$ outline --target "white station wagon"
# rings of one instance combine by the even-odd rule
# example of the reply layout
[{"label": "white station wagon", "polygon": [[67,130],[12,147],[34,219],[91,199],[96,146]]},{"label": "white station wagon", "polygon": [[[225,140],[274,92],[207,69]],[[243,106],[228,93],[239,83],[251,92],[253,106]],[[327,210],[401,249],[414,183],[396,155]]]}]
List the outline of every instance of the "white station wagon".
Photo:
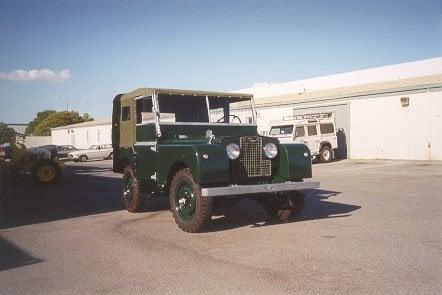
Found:
[{"label": "white station wagon", "polygon": [[113,157],[113,150],[112,145],[108,144],[104,144],[106,145],[92,145],[89,149],[77,150],[73,152],[69,153],[68,158],[73,161],[78,162],[76,161],[84,162],[88,160],[105,159],[112,159]]}]

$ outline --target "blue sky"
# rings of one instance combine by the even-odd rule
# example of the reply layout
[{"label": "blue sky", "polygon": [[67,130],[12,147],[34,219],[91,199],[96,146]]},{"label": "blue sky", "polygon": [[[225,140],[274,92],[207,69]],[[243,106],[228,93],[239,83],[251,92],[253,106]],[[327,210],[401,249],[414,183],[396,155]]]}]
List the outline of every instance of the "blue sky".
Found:
[{"label": "blue sky", "polygon": [[[61,110],[66,107],[65,99],[69,98],[70,108],[82,113],[88,112],[97,118],[110,117],[112,98],[117,94],[145,86],[226,90],[245,88],[257,82],[280,82],[435,57],[442,55],[442,1],[436,1],[238,1],[10,1],[0,0],[0,85],[0,122],[29,122],[37,111],[49,108]],[[46,79],[10,81],[8,73],[19,70],[48,69],[56,73],[69,69],[69,77],[53,81]]]}]

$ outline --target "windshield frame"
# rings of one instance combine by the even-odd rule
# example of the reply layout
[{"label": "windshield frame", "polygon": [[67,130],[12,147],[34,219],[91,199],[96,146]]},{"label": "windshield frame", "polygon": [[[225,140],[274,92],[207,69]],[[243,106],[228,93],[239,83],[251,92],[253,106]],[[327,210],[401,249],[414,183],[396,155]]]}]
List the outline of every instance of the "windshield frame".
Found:
[{"label": "windshield frame", "polygon": [[[173,122],[161,121],[161,112],[160,108],[159,97],[160,93],[158,91],[152,91],[152,93],[150,94],[137,97],[134,99],[138,99],[147,98],[152,99],[152,112],[154,116],[155,132],[158,138],[162,136],[161,125],[187,125],[220,126],[256,126],[256,115],[255,104],[253,96],[248,97],[246,96],[243,97],[239,96],[228,96],[200,95],[195,95],[203,98],[205,102],[205,109],[207,113],[208,122]],[[231,114],[231,104],[241,102],[249,101],[248,107],[252,114],[252,123],[246,123],[214,122],[210,122],[211,117],[210,114],[210,100],[217,98],[223,98],[227,100],[230,99],[233,101],[228,104],[229,108],[229,114]],[[152,122],[145,123],[137,123],[136,126],[141,125],[152,124]],[[172,96],[180,96],[175,94]],[[166,93],[161,93],[163,95]],[[237,101],[234,99],[237,98]]]}]

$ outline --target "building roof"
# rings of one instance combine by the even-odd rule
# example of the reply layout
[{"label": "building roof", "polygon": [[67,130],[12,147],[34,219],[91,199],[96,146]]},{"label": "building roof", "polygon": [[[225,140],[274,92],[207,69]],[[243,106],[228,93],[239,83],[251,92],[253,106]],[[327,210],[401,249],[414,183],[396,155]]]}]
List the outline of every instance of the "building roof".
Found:
[{"label": "building roof", "polygon": [[51,128],[51,130],[57,130],[70,129],[74,128],[87,127],[103,125],[107,125],[112,124],[112,122],[110,118],[106,119],[102,119],[86,122],[75,124],[63,126],[55,127],[56,128]]},{"label": "building roof", "polygon": [[350,86],[327,89],[315,91],[271,96],[255,99],[256,106],[268,106],[315,101],[343,98],[349,98],[359,96],[365,96],[369,95],[391,93],[410,90],[425,89],[438,88],[442,87],[442,74],[432,75],[412,78],[389,81]]},{"label": "building roof", "polygon": [[363,85],[385,82],[442,74],[442,57],[428,59],[386,66],[372,68],[337,74],[311,78],[288,82],[280,83],[257,83],[248,89],[237,90],[241,92],[253,93],[256,100],[262,97],[281,96],[286,94],[309,93],[322,90],[339,88],[352,86]]}]

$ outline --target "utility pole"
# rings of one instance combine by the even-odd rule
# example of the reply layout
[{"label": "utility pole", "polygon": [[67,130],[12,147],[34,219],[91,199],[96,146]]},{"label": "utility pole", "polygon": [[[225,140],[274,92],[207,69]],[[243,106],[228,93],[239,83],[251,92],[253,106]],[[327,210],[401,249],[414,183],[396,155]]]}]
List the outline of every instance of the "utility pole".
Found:
[{"label": "utility pole", "polygon": [[[66,111],[69,111],[69,100],[70,99],[66,98]],[[60,100],[61,99],[61,95],[58,94],[57,96],[57,100]]]}]

